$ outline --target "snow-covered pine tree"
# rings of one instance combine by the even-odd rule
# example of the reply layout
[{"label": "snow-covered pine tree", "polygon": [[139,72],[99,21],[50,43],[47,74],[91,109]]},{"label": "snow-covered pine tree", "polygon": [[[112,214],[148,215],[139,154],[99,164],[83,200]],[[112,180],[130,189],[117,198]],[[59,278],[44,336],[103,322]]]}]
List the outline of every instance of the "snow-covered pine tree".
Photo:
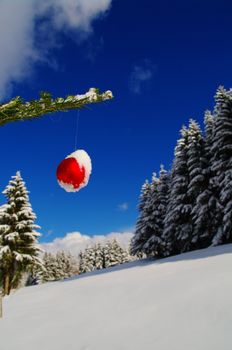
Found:
[{"label": "snow-covered pine tree", "polygon": [[69,274],[68,269],[69,271],[68,263],[69,265],[68,260],[66,254],[64,251],[60,251],[56,253],[55,258],[57,268],[55,274],[56,280],[61,280],[70,277]]},{"label": "snow-covered pine tree", "polygon": [[94,247],[88,246],[84,251],[79,254],[79,270],[80,274],[83,273],[94,271],[96,269],[95,260],[95,251]]},{"label": "snow-covered pine tree", "polygon": [[214,129],[214,125],[215,119],[211,111],[207,110],[205,113],[204,119],[205,131],[205,146],[206,154],[211,157],[211,150],[212,146]]},{"label": "snow-covered pine tree", "polygon": [[67,278],[69,278],[77,274],[78,274],[78,267],[76,259],[68,252],[62,251],[58,251],[55,256],[56,268],[56,270],[54,274],[55,280],[61,280]]},{"label": "snow-covered pine tree", "polygon": [[86,263],[86,256],[85,251],[80,251],[79,256],[79,273],[81,274],[86,272],[86,267],[85,269]]},{"label": "snow-covered pine tree", "polygon": [[87,259],[86,268],[87,266],[87,272],[90,271],[92,271],[96,269],[95,259],[96,255],[95,250],[93,246],[91,246],[86,249]]},{"label": "snow-covered pine tree", "polygon": [[215,195],[218,200],[215,207],[215,213],[218,225],[211,244],[215,245],[232,242],[232,163],[232,90],[226,91],[223,87],[219,87],[216,94],[215,123],[213,137],[212,152],[213,156],[212,161],[212,182]]},{"label": "snow-covered pine tree", "polygon": [[151,185],[150,198],[147,202],[144,209],[146,214],[145,219],[144,236],[143,234],[144,242],[141,251],[148,256],[153,254],[154,253],[150,251],[149,246],[147,243],[150,239],[155,233],[158,229],[158,224],[156,220],[157,205],[159,180],[156,175],[156,173],[153,173],[152,178]]},{"label": "snow-covered pine tree", "polygon": [[138,208],[139,210],[139,216],[137,221],[136,226],[135,232],[130,244],[130,252],[132,255],[136,255],[142,253],[142,248],[144,244],[147,241],[144,239],[146,228],[146,213],[145,208],[149,201],[151,197],[151,184],[150,184],[147,179],[144,184],[142,186],[140,195]]},{"label": "snow-covered pine tree", "polygon": [[55,254],[46,252],[43,256],[43,268],[39,267],[32,269],[28,277],[26,285],[38,284],[50,281],[60,280],[71,277],[78,274],[79,263],[75,257],[71,255],[71,253],[63,251],[59,251]]},{"label": "snow-covered pine tree", "polygon": [[43,278],[45,271],[45,267],[41,268],[41,267],[39,268],[33,267],[27,275],[27,277],[23,286],[27,286],[38,285],[42,283],[43,283]]},{"label": "snow-covered pine tree", "polygon": [[128,248],[121,247],[122,251],[121,258],[121,264],[132,261],[132,256],[131,256]]},{"label": "snow-covered pine tree", "polygon": [[50,281],[54,281],[55,279],[56,264],[55,259],[53,254],[45,252],[42,257],[43,265],[41,266],[33,266],[31,267],[26,280],[25,286],[37,285],[46,282]]},{"label": "snow-covered pine tree", "polygon": [[111,243],[112,242],[108,241],[104,244],[103,249],[103,268],[106,268],[114,265],[115,263],[116,265],[115,256],[114,254],[112,254],[111,246]]},{"label": "snow-covered pine tree", "polygon": [[152,201],[152,226],[153,230],[152,235],[145,244],[143,248],[144,252],[149,256],[162,257],[163,255],[163,248],[164,244],[162,239],[164,224],[164,219],[166,214],[169,192],[170,178],[168,172],[164,168],[162,164],[159,175],[159,181],[157,182],[157,186],[153,189],[151,203]]},{"label": "snow-covered pine tree", "polygon": [[175,220],[178,219],[175,225],[176,231],[174,236],[176,241],[177,252],[184,252],[201,247],[207,246],[209,237],[209,233],[203,230],[205,223],[205,215],[208,208],[206,207],[202,207],[199,201],[199,197],[206,188],[207,184],[207,175],[206,177],[207,162],[205,152],[205,142],[199,125],[192,118],[189,123],[189,128],[184,131],[186,134],[186,143],[183,149],[177,151],[175,156],[174,175],[177,179],[176,187],[172,187],[171,196],[177,189],[176,198],[178,204],[174,211]]},{"label": "snow-covered pine tree", "polygon": [[130,261],[131,258],[128,251],[120,246],[116,239],[107,241],[104,245],[97,243],[91,247],[87,247],[84,252],[80,252],[79,257],[79,273],[83,273],[101,269],[105,268],[126,262]]},{"label": "snow-covered pine tree", "polygon": [[120,264],[130,261],[130,257],[128,252],[123,248],[120,245],[116,239],[114,239],[109,241],[108,241],[103,248],[104,259],[104,263],[103,267],[106,268],[114,266]]},{"label": "snow-covered pine tree", "polygon": [[[55,257],[55,255],[51,253],[45,252],[43,256],[43,262],[44,270],[42,271],[42,275],[41,282],[45,282],[57,280],[56,279],[57,263]],[[41,273],[41,271],[42,270],[38,269],[35,271],[35,275],[37,275]]]},{"label": "snow-covered pine tree", "polygon": [[204,151],[200,158],[198,162],[200,167],[198,173],[203,175],[204,179],[200,184],[200,188],[199,193],[194,204],[192,212],[194,227],[192,246],[193,249],[203,248],[209,246],[211,242],[212,238],[213,232],[215,232],[216,223],[215,206],[217,201],[214,194],[213,187],[211,183],[212,173],[211,174],[212,156],[212,144],[214,128],[214,117],[210,111],[206,111],[204,119],[205,129],[204,147]]},{"label": "snow-covered pine tree", "polygon": [[103,248],[101,244],[99,243],[98,243],[94,245],[95,259],[95,269],[97,269],[98,270],[103,268]]},{"label": "snow-covered pine tree", "polygon": [[191,214],[192,206],[189,200],[188,191],[189,182],[188,159],[188,150],[189,134],[187,129],[184,125],[180,131],[181,137],[178,141],[175,150],[175,155],[171,173],[170,190],[166,215],[164,221],[164,229],[163,233],[164,245],[164,256],[178,254],[185,251],[185,246],[183,243],[192,233],[192,225],[189,219]]},{"label": "snow-covered pine tree", "polygon": [[[200,127],[198,123],[191,119],[189,124],[188,135],[189,133],[188,142],[188,149],[187,153],[188,157],[188,170],[189,174],[188,197],[189,202],[192,206],[192,210],[189,219],[193,226],[193,230],[189,237],[184,238],[184,251],[201,248],[205,247],[209,245],[209,238],[210,234],[209,229],[209,203],[205,202],[205,198],[209,192],[208,185],[208,178],[207,174],[208,168],[208,164],[205,147],[205,141]],[[183,240],[181,236],[179,240]]]},{"label": "snow-covered pine tree", "polygon": [[16,288],[19,283],[23,273],[29,269],[32,265],[41,265],[42,261],[39,257],[40,251],[37,240],[40,234],[34,230],[41,228],[35,224],[36,216],[32,209],[29,199],[27,189],[19,171],[13,176],[3,193],[7,199],[7,204],[3,205],[0,211],[0,271],[1,281],[3,288],[3,292],[5,295],[9,295],[12,288]]},{"label": "snow-covered pine tree", "polygon": [[[120,244],[117,240],[118,239],[113,239],[110,244],[112,252],[112,256],[114,253],[115,257],[115,261],[118,262],[114,265],[122,264],[130,261],[131,260],[130,255],[127,249],[126,249],[122,246]],[[112,264],[111,266],[113,266]]]},{"label": "snow-covered pine tree", "polygon": [[63,252],[62,251],[52,254],[51,255],[51,262],[50,260],[51,265],[50,267],[53,271],[53,280],[61,280],[67,277],[65,271],[65,257]]},{"label": "snow-covered pine tree", "polygon": [[66,261],[65,268],[66,272],[68,275],[68,277],[71,277],[76,275],[79,274],[79,263],[77,257],[73,255],[69,252],[67,252],[65,253],[66,257]]},{"label": "snow-covered pine tree", "polygon": [[150,208],[151,194],[151,184],[146,180],[142,187],[140,196],[139,205],[139,217],[136,224],[136,227],[134,235],[131,241],[130,248],[130,253],[133,255],[137,255],[141,253],[143,253],[143,247],[144,245],[147,241],[147,224],[150,214],[148,209]]}]

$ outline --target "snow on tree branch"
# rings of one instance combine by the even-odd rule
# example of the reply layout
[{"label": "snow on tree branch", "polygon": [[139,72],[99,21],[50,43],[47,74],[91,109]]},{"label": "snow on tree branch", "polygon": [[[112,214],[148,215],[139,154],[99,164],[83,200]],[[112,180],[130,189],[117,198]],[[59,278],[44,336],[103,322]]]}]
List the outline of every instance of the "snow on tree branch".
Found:
[{"label": "snow on tree branch", "polygon": [[46,92],[41,92],[39,100],[33,100],[29,102],[24,102],[22,98],[18,96],[19,97],[14,98],[8,102],[0,105],[0,127],[10,122],[17,121],[22,121],[30,119],[42,117],[45,114],[82,108],[89,104],[94,103],[102,102],[113,98],[112,91],[108,90],[101,94],[97,88],[92,88],[84,94],[76,95],[71,95],[64,98],[61,97],[53,99],[50,93]]}]

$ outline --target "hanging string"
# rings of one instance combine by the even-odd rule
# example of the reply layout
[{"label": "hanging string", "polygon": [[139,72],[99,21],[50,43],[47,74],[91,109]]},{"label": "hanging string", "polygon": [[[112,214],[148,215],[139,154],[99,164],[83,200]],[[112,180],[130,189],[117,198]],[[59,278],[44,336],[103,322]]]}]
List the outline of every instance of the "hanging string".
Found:
[{"label": "hanging string", "polygon": [[80,110],[77,111],[76,124],[75,133],[75,137],[74,152],[77,148],[77,144],[78,134],[79,124],[80,114]]}]

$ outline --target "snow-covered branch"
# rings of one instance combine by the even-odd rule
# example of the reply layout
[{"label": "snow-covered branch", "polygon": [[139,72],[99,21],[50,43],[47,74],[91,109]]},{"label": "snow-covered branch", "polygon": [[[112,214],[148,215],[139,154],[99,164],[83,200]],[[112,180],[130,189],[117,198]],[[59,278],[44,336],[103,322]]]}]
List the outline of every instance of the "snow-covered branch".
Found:
[{"label": "snow-covered branch", "polygon": [[50,93],[42,92],[38,100],[33,100],[29,102],[24,102],[21,97],[17,97],[8,102],[9,103],[0,104],[0,127],[10,122],[30,119],[42,117],[45,114],[82,108],[89,104],[101,102],[112,99],[114,94],[109,90],[102,93],[96,88],[92,88],[84,94],[76,95],[71,95],[64,98],[61,97],[53,99]]}]

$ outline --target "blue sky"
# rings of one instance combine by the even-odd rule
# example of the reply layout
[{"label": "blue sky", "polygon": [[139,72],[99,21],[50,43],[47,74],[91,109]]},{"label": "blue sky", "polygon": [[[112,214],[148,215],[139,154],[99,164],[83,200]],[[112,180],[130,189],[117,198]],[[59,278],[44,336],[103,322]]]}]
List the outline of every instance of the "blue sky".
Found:
[{"label": "blue sky", "polygon": [[[102,91],[110,89],[115,96],[114,100],[80,111],[80,120],[78,132],[78,148],[84,149],[90,154],[93,164],[93,171],[88,187],[75,194],[68,194],[57,185],[55,174],[58,163],[74,150],[77,112],[61,113],[31,122],[14,123],[1,127],[1,164],[0,185],[3,190],[12,174],[20,170],[30,192],[31,201],[43,233],[42,243],[76,230],[89,235],[104,234],[114,231],[123,231],[134,227],[137,215],[137,204],[141,186],[146,178],[150,178],[153,171],[159,172],[160,162],[170,169],[179,130],[191,117],[202,123],[204,110],[213,108],[213,97],[217,87],[221,84],[227,88],[231,87],[232,66],[231,29],[232,3],[228,1],[205,0],[171,1],[94,0],[84,0],[71,0],[47,1],[47,7],[37,9],[38,0],[9,3],[5,0],[0,0],[0,91],[1,101],[20,94],[26,100],[36,98],[40,90],[51,91],[55,97],[85,92],[91,87],[99,87]],[[7,15],[11,16],[10,27],[7,20]],[[77,14],[82,9],[82,15]]]}]

